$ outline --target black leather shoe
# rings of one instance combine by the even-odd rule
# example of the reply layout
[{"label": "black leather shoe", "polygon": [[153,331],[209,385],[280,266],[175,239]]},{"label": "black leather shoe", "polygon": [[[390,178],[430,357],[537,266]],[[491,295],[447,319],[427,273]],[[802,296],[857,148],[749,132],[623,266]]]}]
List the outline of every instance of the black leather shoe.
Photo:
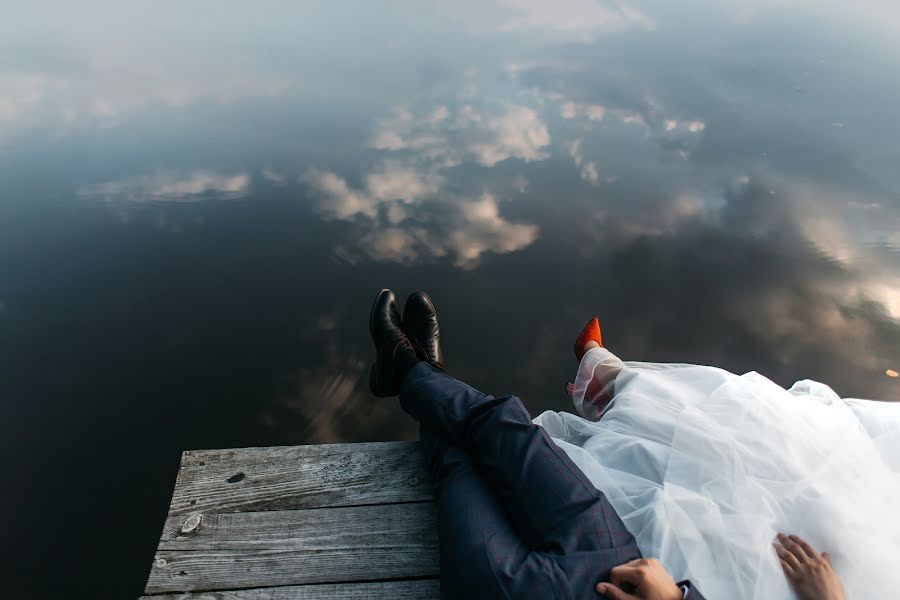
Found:
[{"label": "black leather shoe", "polygon": [[370,387],[373,394],[378,397],[398,396],[400,382],[410,366],[419,360],[409,340],[403,331],[400,312],[394,293],[388,289],[383,289],[377,295],[370,312],[370,332],[376,348],[376,360],[370,371]]},{"label": "black leather shoe", "polygon": [[424,354],[428,362],[440,370],[444,370],[444,359],[440,341],[440,328],[436,309],[433,302],[427,293],[421,291],[410,294],[405,304],[403,316],[403,329],[415,348],[420,352]]}]

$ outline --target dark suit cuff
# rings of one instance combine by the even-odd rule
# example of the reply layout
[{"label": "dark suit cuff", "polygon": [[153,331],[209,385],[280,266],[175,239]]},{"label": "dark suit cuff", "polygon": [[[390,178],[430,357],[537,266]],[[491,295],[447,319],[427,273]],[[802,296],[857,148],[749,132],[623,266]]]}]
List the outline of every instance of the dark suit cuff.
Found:
[{"label": "dark suit cuff", "polygon": [[683,598],[686,600],[706,600],[698,590],[694,588],[689,580],[678,581],[677,584],[682,590],[684,595]]}]

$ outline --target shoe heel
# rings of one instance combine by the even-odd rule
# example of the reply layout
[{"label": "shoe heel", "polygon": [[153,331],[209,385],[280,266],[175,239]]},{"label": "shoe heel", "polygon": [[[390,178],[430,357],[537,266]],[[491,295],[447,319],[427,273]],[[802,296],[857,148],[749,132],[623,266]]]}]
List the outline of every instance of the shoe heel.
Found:
[{"label": "shoe heel", "polygon": [[373,395],[377,397],[381,397],[377,390],[378,390],[376,383],[377,383],[376,370],[374,363],[370,368],[369,381],[370,390]]},{"label": "shoe heel", "polygon": [[370,367],[369,384],[371,393],[376,397],[383,398],[391,396],[389,393],[385,393],[382,389],[377,373],[376,365],[374,364]]}]

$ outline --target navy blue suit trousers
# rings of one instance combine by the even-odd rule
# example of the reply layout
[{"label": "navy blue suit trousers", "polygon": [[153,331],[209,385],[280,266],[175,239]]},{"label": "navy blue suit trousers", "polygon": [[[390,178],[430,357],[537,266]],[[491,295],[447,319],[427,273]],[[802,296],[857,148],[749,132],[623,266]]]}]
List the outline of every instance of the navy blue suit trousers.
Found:
[{"label": "navy blue suit trousers", "polygon": [[606,499],[541,427],[535,424],[520,400],[514,396],[495,397],[486,395],[424,363],[418,363],[405,377],[400,392],[401,407],[419,422],[421,438],[435,488],[440,532],[441,598],[598,600],[595,584],[608,580],[611,568],[641,556],[634,539]]}]

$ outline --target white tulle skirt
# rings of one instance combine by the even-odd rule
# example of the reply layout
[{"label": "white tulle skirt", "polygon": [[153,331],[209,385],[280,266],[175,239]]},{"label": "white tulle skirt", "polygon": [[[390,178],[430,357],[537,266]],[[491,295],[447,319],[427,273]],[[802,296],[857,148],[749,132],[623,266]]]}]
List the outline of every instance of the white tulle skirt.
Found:
[{"label": "white tulle skirt", "polygon": [[840,398],[824,384],[802,380],[787,391],[757,373],[737,375],[712,367],[675,364],[624,363],[607,350],[599,348],[587,352],[580,365],[573,395],[577,414],[547,411],[535,418],[608,498],[645,555],[658,557],[675,579],[691,579],[709,600],[751,599],[772,600],[793,598],[771,545],[778,531],[800,535],[821,551],[827,550],[850,598],[857,600],[900,597],[900,405]]}]

